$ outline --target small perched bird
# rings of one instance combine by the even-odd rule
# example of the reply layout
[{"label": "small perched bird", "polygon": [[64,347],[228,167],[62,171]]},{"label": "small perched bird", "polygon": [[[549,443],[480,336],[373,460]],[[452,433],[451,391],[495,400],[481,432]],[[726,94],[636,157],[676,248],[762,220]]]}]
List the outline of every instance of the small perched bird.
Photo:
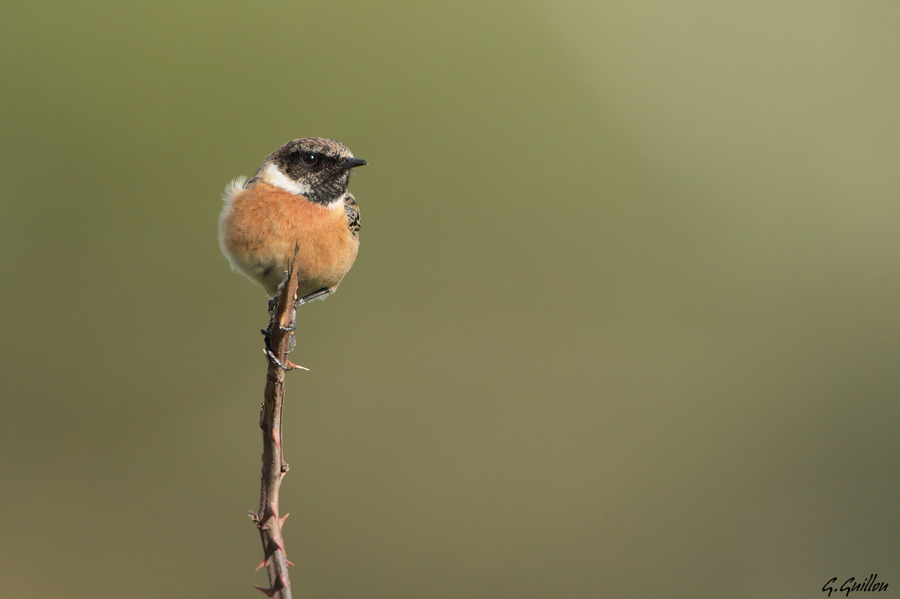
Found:
[{"label": "small perched bird", "polygon": [[219,222],[219,240],[222,251],[234,269],[262,285],[270,297],[276,296],[299,244],[299,275],[298,304],[325,297],[334,291],[354,263],[359,248],[360,212],[354,196],[347,191],[351,169],[367,164],[366,160],[356,159],[347,147],[334,140],[311,137],[290,141],[269,155],[250,180],[240,177],[229,184],[222,195],[225,203]]}]

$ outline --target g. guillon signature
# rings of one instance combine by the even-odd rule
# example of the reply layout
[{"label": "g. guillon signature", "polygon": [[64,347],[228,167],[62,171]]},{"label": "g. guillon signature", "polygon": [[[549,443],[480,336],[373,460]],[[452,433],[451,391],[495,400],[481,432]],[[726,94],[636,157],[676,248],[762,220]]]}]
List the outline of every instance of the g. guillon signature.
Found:
[{"label": "g. guillon signature", "polygon": [[856,581],[855,577],[848,578],[837,590],[833,585],[837,582],[837,577],[833,577],[823,586],[822,591],[827,593],[829,598],[834,590],[840,593],[845,593],[848,598],[852,592],[863,592],[884,591],[888,588],[888,583],[882,582],[876,582],[877,574],[872,574],[862,581]]}]

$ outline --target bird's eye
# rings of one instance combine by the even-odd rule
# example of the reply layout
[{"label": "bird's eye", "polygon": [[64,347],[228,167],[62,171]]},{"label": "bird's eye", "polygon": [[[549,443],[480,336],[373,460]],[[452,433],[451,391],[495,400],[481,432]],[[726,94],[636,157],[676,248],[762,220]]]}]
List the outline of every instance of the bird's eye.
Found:
[{"label": "bird's eye", "polygon": [[311,153],[302,153],[301,158],[305,164],[309,165],[313,165],[317,163],[319,158],[317,154]]}]

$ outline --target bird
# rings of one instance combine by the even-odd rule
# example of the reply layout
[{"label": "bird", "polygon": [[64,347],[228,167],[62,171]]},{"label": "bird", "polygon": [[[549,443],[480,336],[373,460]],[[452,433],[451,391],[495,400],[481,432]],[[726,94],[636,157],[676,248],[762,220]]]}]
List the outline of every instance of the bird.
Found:
[{"label": "bird", "polygon": [[334,140],[316,137],[307,137],[289,141],[270,154],[251,178],[238,177],[226,186],[223,196],[224,205],[219,220],[219,238],[220,248],[234,270],[245,275],[262,286],[270,298],[277,296],[298,247],[296,268],[299,274],[298,305],[317,299],[323,299],[334,292],[355,261],[359,249],[360,213],[355,197],[347,190],[352,169],[368,163],[355,157],[345,145]]}]

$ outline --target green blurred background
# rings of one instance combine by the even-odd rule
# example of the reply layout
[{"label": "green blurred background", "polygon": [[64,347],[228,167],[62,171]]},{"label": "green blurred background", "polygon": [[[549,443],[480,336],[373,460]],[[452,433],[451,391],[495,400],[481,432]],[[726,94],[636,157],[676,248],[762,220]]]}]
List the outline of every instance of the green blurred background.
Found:
[{"label": "green blurred background", "polygon": [[869,576],[900,586],[898,435],[900,431],[900,4],[854,2],[585,2],[189,2],[9,2],[0,9],[2,200],[0,207],[0,330],[3,340],[0,434],[0,597],[256,597],[262,548],[246,512],[257,507],[260,443],[257,421],[265,368],[259,331],[266,321],[264,291],[229,270],[215,239],[221,191],[230,178],[252,174],[267,154],[289,139],[313,135],[337,138],[370,163],[351,182],[364,216],[360,257],[336,297],[302,308],[296,361],[312,369],[289,376],[285,428],[289,473],[281,493],[295,596],[322,598],[820,597],[826,580]]}]

